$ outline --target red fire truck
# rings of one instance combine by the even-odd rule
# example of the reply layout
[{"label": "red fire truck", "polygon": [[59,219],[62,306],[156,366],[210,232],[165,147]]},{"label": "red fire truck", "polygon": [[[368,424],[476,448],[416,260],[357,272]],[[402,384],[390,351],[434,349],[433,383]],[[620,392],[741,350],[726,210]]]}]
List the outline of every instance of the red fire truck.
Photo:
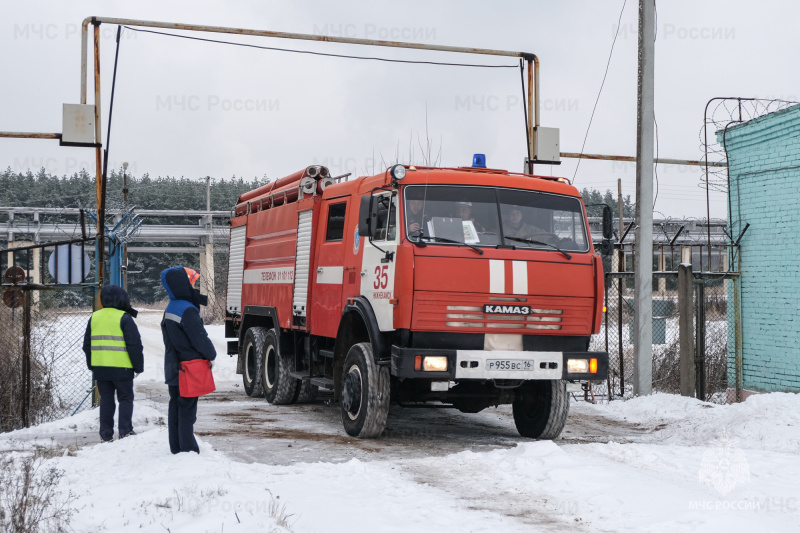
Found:
[{"label": "red fire truck", "polygon": [[[402,405],[446,404],[471,414],[499,404],[512,404],[515,423],[522,436],[543,439],[557,438],[565,423],[569,406],[566,381],[606,380],[609,354],[589,351],[590,335],[600,331],[604,291],[602,261],[593,248],[584,205],[577,189],[562,178],[527,175],[475,166],[462,168],[433,168],[398,164],[377,175],[342,181],[332,178],[326,167],[312,166],[240,196],[232,217],[226,327],[229,354],[236,354],[246,393],[276,404],[309,401],[322,389],[329,390],[340,406],[343,425],[349,435],[367,438],[379,437],[386,424],[390,402]],[[610,210],[604,211],[604,248],[611,236]]]}]

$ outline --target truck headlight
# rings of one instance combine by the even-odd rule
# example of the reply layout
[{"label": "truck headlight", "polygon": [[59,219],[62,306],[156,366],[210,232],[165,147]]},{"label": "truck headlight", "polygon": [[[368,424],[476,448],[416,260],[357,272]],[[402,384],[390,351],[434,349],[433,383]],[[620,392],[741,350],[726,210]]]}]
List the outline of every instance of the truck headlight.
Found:
[{"label": "truck headlight", "polygon": [[567,359],[567,369],[568,373],[589,373],[589,361],[586,359]]},{"label": "truck headlight", "polygon": [[433,371],[442,372],[447,371],[448,363],[446,356],[428,356],[423,358],[423,370],[428,371]]}]

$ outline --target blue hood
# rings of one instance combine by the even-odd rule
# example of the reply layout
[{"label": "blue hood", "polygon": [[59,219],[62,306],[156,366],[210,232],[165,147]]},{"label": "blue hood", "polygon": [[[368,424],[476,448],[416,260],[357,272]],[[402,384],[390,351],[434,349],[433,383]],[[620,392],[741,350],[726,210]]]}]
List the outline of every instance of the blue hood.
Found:
[{"label": "blue hood", "polygon": [[193,303],[198,309],[200,305],[207,305],[207,296],[200,295],[198,290],[194,289],[190,283],[189,278],[183,266],[176,266],[164,270],[161,274],[161,282],[168,295],[171,300],[184,300]]},{"label": "blue hood", "polygon": [[113,308],[127,312],[134,317],[139,313],[131,307],[129,297],[126,291],[122,288],[116,285],[107,285],[102,288],[100,296],[101,305],[105,308]]}]

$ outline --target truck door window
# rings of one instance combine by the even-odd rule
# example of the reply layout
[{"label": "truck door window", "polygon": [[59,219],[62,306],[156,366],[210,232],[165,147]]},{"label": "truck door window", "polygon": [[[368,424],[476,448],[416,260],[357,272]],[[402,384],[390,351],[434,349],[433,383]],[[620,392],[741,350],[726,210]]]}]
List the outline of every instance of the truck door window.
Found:
[{"label": "truck door window", "polygon": [[346,202],[341,203],[333,204],[329,204],[326,237],[326,242],[343,241],[346,209]]},{"label": "truck door window", "polygon": [[378,216],[376,226],[379,228],[374,240],[394,240],[396,233],[396,198],[394,194],[388,194],[376,195],[375,200],[378,204]]}]

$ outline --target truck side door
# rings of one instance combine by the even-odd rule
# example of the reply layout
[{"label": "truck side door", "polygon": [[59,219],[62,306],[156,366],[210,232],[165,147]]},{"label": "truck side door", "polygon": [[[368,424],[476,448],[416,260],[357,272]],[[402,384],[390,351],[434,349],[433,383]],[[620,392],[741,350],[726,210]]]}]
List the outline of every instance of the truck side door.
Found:
[{"label": "truck side door", "polygon": [[369,243],[366,237],[361,236],[363,250],[361,272],[361,293],[371,304],[381,331],[395,330],[393,321],[394,307],[395,256],[398,243],[397,218],[397,196],[395,191],[388,191],[373,195],[378,203],[378,235],[373,238],[373,244]]}]

